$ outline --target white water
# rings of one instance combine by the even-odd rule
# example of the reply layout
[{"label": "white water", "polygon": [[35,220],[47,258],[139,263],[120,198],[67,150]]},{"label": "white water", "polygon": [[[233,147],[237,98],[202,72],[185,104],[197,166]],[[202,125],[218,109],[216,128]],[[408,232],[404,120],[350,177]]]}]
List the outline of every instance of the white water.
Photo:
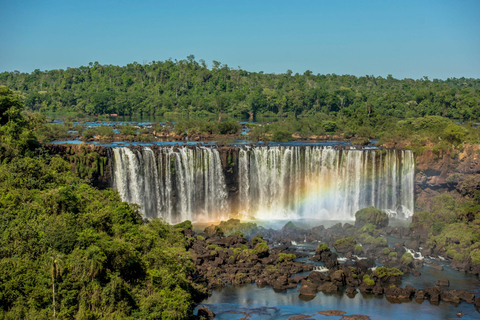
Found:
[{"label": "white water", "polygon": [[[310,146],[280,146],[276,147],[248,147],[239,150],[235,175],[238,182],[238,192],[229,195],[219,152],[216,148],[201,147],[189,148],[185,147],[152,149],[146,146],[141,149],[114,148],[114,187],[118,190],[123,200],[140,205],[142,214],[149,218],[160,217],[171,223],[187,220],[198,221],[224,220],[233,217],[272,220],[305,218],[323,220],[353,220],[356,211],[372,205],[398,218],[406,218],[412,216],[414,203],[414,160],[412,152],[407,150],[340,150],[332,147]],[[238,205],[232,206],[233,197],[237,199]]]},{"label": "white water", "polygon": [[378,156],[376,150],[339,150],[334,148],[314,147],[305,147],[303,152],[297,147],[264,147],[239,151],[240,203],[245,204],[243,216],[266,220],[306,218],[325,220],[352,220],[356,211],[372,205],[388,212],[391,217],[406,218],[413,214],[414,200],[414,161],[412,152],[407,150],[386,150]]},{"label": "white water", "polygon": [[157,155],[151,148],[145,147],[140,151],[123,148],[114,148],[115,163],[114,168],[114,186],[118,191],[122,200],[140,205],[140,210],[144,216],[151,218],[160,217],[169,222],[178,222],[186,220],[215,220],[221,215],[229,212],[227,198],[226,186],[219,154],[216,149],[202,148],[191,149],[179,147],[175,152],[173,148],[163,148]]}]

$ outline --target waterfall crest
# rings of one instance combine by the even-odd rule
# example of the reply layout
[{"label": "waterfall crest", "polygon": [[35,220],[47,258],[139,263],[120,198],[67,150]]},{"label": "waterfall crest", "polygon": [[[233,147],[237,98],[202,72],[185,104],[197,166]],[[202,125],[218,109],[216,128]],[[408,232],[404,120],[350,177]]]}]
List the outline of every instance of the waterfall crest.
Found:
[{"label": "waterfall crest", "polygon": [[[250,147],[237,148],[236,161],[229,160],[230,164],[222,163],[219,148],[200,147],[169,147],[132,149],[125,147],[114,149],[114,178],[113,185],[124,201],[140,205],[142,214],[149,218],[160,217],[171,223],[187,220],[198,221],[224,220],[231,217],[265,219],[291,219],[306,218],[326,220],[352,220],[356,211],[365,207],[372,206],[388,212],[391,217],[408,218],[414,213],[414,158],[411,150],[373,150],[369,149],[347,150],[321,146],[296,146]],[[233,177],[226,178],[227,169]]]}]

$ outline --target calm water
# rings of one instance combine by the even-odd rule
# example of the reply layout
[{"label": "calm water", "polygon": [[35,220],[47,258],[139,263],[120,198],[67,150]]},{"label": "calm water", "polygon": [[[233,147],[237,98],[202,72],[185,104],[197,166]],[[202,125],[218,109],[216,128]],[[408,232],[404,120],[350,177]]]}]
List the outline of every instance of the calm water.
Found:
[{"label": "calm water", "polygon": [[[479,319],[480,315],[471,304],[462,303],[458,306],[441,302],[438,306],[432,305],[427,301],[420,303],[413,301],[405,303],[390,303],[384,298],[377,298],[372,295],[357,294],[354,298],[350,298],[345,295],[327,295],[319,292],[316,297],[309,301],[304,301],[299,298],[298,289],[291,289],[284,293],[275,293],[271,287],[259,288],[254,284],[240,287],[229,287],[214,291],[213,295],[199,305],[208,307],[217,315],[216,319],[240,319],[249,313],[251,319],[287,319],[292,316],[303,314],[308,315],[315,319],[340,319],[341,317],[328,317],[318,314],[318,311],[335,310],[345,311],[349,314],[361,314],[368,315],[372,319]],[[460,311],[464,313],[462,317],[455,315]]]},{"label": "calm water", "polygon": [[[438,305],[432,305],[428,300],[419,303],[414,300],[404,303],[391,303],[384,298],[378,298],[371,295],[363,295],[359,293],[352,299],[344,294],[327,295],[319,292],[316,297],[308,302],[299,298],[299,286],[295,289],[291,289],[284,293],[275,293],[271,287],[258,288],[254,283],[240,287],[229,287],[214,291],[212,295],[200,304],[208,307],[217,314],[217,319],[240,319],[248,315],[253,319],[287,319],[292,316],[307,315],[314,319],[340,319],[340,317],[318,315],[318,311],[335,310],[345,311],[349,314],[361,314],[368,315],[372,319],[480,319],[480,314],[475,309],[473,304],[467,304],[463,302],[457,306],[453,304],[442,302]],[[480,281],[475,276],[458,272],[443,263],[439,263],[445,267],[445,271],[438,271],[425,265],[421,270],[421,277],[405,276],[400,287],[410,285],[420,289],[434,286],[437,279],[448,279],[450,283],[450,290],[455,289],[472,291],[476,296],[480,296]],[[316,245],[307,243],[300,243],[294,246],[297,250],[313,255]],[[296,260],[312,263],[307,257]],[[456,315],[460,310],[464,314],[460,317]],[[320,262],[314,262],[315,265],[324,265]],[[306,276],[309,272],[300,274]],[[427,258],[426,262],[433,262]]]}]

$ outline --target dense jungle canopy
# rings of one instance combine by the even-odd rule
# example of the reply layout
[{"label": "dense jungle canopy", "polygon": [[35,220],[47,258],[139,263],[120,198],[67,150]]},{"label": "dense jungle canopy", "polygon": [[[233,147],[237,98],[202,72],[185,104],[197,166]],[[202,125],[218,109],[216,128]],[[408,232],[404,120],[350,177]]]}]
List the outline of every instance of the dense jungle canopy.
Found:
[{"label": "dense jungle canopy", "polygon": [[87,178],[83,179],[73,172],[70,164],[57,155],[49,154],[37,140],[34,131],[39,124],[36,117],[23,113],[21,100],[6,87],[0,87],[0,319],[50,319],[54,317],[62,319],[118,319],[130,318],[153,319],[183,319],[193,315],[193,299],[201,294],[202,289],[189,280],[195,268],[186,250],[187,241],[180,229],[167,224],[160,220],[144,221],[135,206],[122,202],[116,190],[97,190]]},{"label": "dense jungle canopy", "polygon": [[444,80],[423,78],[397,80],[390,75],[385,78],[367,75],[360,77],[334,74],[314,75],[309,69],[302,74],[294,74],[289,70],[283,74],[266,74],[262,72],[250,72],[214,61],[210,69],[203,59],[198,61],[191,55],[184,60],[153,61],[141,64],[135,62],[124,67],[94,63],[76,68],[45,71],[36,70],[31,73],[9,72],[0,73],[0,84],[7,86],[23,95],[26,107],[31,110],[52,113],[74,112],[78,115],[96,115],[109,114],[149,116],[204,118],[224,114],[237,118],[246,118],[258,116],[278,118],[319,115],[330,117],[355,118],[394,117],[400,119],[435,115],[463,121],[480,119],[480,79],[455,78]]}]

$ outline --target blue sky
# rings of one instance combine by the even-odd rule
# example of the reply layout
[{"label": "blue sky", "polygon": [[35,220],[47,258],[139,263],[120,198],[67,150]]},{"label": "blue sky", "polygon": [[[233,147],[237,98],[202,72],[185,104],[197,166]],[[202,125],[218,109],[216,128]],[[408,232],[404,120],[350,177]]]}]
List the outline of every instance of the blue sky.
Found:
[{"label": "blue sky", "polygon": [[426,75],[430,78],[467,77],[480,78],[480,0],[434,1],[320,1],[145,1],[41,1],[3,0],[0,7],[0,71],[13,71],[30,72],[36,69],[47,70],[81,66],[96,61],[102,64],[124,65],[135,62],[183,59],[193,53],[197,60],[204,59],[210,67],[215,59],[236,69],[239,65],[244,70],[283,73],[288,69],[301,73],[308,69],[317,74],[392,75],[397,78],[420,78]]}]

